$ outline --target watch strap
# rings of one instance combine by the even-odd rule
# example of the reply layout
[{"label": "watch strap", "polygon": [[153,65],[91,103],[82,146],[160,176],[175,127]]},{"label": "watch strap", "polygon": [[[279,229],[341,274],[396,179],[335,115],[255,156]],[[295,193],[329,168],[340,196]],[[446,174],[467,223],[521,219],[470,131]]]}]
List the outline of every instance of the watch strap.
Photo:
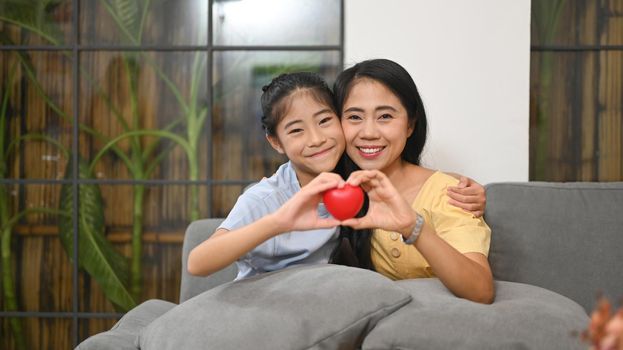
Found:
[{"label": "watch strap", "polygon": [[410,235],[405,240],[403,237],[403,242],[406,244],[411,245],[417,240],[421,232],[424,223],[424,219],[422,215],[416,212],[416,222],[414,227]]}]

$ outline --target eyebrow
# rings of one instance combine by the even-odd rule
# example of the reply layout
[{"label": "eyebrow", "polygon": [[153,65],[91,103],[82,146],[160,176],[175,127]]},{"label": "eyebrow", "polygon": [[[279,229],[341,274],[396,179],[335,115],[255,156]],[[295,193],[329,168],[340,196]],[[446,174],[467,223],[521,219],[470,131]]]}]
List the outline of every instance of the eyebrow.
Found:
[{"label": "eyebrow", "polygon": [[[327,113],[332,113],[334,112],[330,109],[328,108],[317,111],[313,115],[314,118],[320,115]],[[291,126],[297,123],[302,123],[302,121],[301,119],[298,119],[291,121],[286,124],[285,123],[284,130],[286,130]]]},{"label": "eyebrow", "polygon": [[334,112],[330,109],[328,108],[324,108],[326,109],[323,109],[314,113],[313,117],[316,117],[322,114],[328,113],[332,113]]},{"label": "eyebrow", "polygon": [[[375,111],[390,110],[396,112],[397,112],[397,109],[389,105],[383,105],[375,108]],[[362,108],[358,107],[351,107],[347,109],[342,113],[355,112],[364,112],[364,110]]]}]

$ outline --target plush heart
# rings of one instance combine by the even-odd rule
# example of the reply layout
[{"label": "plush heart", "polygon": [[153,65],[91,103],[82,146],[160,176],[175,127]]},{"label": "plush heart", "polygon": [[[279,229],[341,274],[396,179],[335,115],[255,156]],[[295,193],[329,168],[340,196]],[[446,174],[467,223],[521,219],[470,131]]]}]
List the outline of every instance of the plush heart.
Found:
[{"label": "plush heart", "polygon": [[323,193],[323,201],[327,209],[333,217],[339,220],[345,220],[354,217],[359,211],[363,205],[364,197],[363,190],[358,186],[352,186],[347,184],[342,188],[334,188]]}]

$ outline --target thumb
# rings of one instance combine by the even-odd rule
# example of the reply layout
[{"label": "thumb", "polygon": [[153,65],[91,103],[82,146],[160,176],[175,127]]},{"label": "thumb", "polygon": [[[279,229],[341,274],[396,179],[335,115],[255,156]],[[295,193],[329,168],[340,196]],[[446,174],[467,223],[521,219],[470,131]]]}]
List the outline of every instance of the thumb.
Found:
[{"label": "thumb", "polygon": [[356,230],[359,229],[363,229],[371,227],[365,218],[365,217],[361,218],[353,218],[342,221],[341,225],[346,226],[348,226]]},{"label": "thumb", "polygon": [[467,177],[462,176],[461,175],[460,180],[457,186],[459,188],[466,188],[468,186],[469,180]]}]

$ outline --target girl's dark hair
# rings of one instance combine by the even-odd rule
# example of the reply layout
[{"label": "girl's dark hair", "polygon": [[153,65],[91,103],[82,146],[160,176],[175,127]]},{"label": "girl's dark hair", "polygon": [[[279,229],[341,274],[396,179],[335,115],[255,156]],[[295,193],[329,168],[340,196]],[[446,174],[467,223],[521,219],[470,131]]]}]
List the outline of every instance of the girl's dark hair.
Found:
[{"label": "girl's dark hair", "polygon": [[399,99],[407,112],[410,125],[414,127],[414,131],[408,139],[401,155],[402,159],[413,164],[419,165],[427,134],[427,119],[423,103],[413,79],[404,68],[395,62],[385,59],[374,59],[361,62],[342,72],[335,81],[334,88],[335,105],[340,116],[345,102],[351,89],[359,79],[371,79],[384,85],[392,91]]},{"label": "girl's dark hair", "polygon": [[337,114],[333,102],[333,94],[325,81],[319,74],[310,72],[298,72],[282,74],[273,79],[269,84],[262,87],[261,106],[263,114],[261,118],[262,127],[267,134],[272,136],[276,136],[276,127],[287,112],[291,102],[287,97],[291,96],[294,92],[304,90],[310,93],[314,99],[330,108]]},{"label": "girl's dark hair", "polygon": [[[409,123],[415,130],[407,140],[401,156],[402,159],[413,164],[419,165],[422,151],[426,140],[427,130],[427,121],[423,103],[413,79],[403,67],[393,61],[385,59],[374,59],[361,62],[343,71],[337,78],[334,85],[334,99],[336,108],[340,117],[346,99],[353,85],[360,79],[371,79],[384,85],[392,91],[399,99],[407,111]],[[371,261],[371,239],[373,233],[371,229],[357,230],[342,226],[340,234],[341,240],[333,259],[338,263],[375,270]],[[340,174],[346,179],[354,171],[360,169],[345,153],[339,164]],[[364,215],[367,210],[366,204],[358,216]],[[350,244],[345,244],[346,240]]]}]

